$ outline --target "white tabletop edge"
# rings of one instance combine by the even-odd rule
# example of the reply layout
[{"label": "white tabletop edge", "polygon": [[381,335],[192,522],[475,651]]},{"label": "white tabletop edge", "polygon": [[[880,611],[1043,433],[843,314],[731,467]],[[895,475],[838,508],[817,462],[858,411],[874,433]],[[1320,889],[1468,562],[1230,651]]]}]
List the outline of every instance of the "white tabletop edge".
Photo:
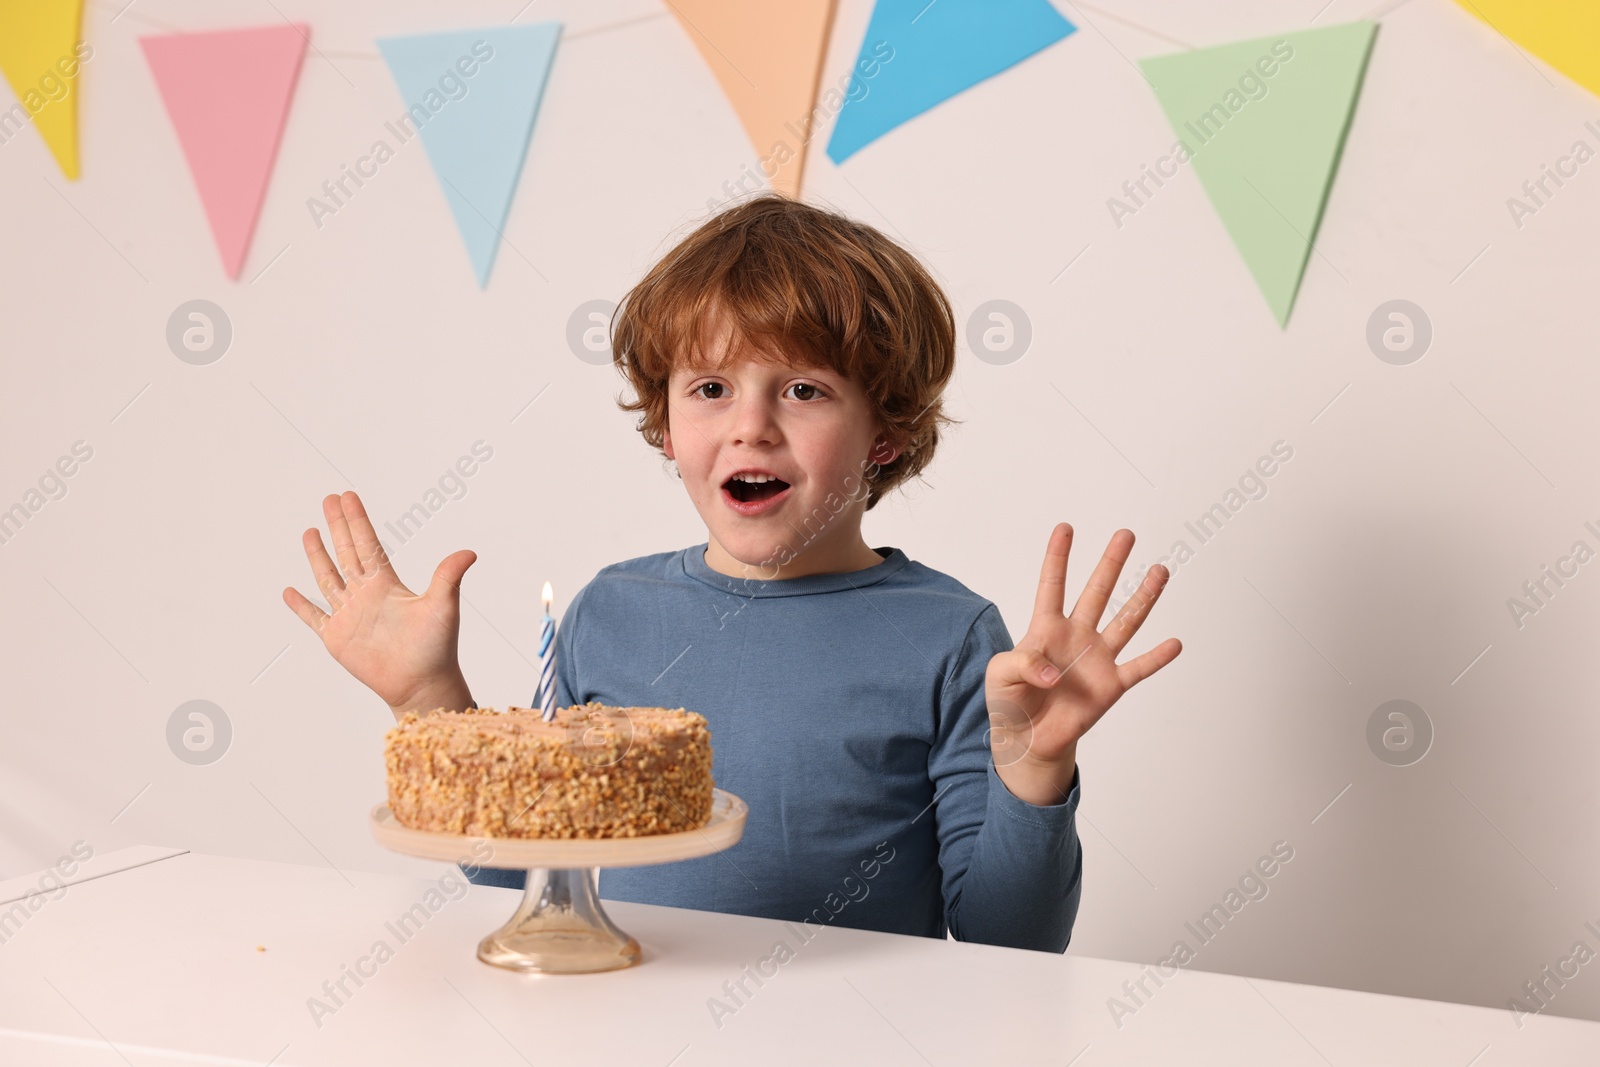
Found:
[{"label": "white tabletop edge", "polygon": [[0,906],[25,899],[34,892],[53,893],[62,888],[115,874],[138,867],[188,853],[188,849],[143,845],[137,845],[90,857],[77,865],[72,875],[62,876],[57,872],[57,881],[42,886],[41,881],[57,868],[47,868],[0,882]]},{"label": "white tabletop edge", "polygon": [[[211,1054],[195,1053],[123,1042],[112,1043],[103,1037],[89,1038],[35,1031],[26,1031],[0,1027],[0,1052],[8,1051],[5,1042],[28,1043],[35,1047],[42,1045],[78,1049],[87,1052],[104,1052],[108,1063],[112,1062],[109,1055],[114,1055],[126,1065],[129,1053],[148,1063],[197,1063],[213,1067],[262,1067],[261,1061]],[[276,1060],[269,1067],[293,1067],[288,1061]]]}]

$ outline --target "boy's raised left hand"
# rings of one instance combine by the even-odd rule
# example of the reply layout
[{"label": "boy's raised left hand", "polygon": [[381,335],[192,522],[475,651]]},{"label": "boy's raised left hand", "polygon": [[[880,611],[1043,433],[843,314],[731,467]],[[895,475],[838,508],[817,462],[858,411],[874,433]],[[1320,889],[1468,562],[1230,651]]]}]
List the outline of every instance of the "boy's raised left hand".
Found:
[{"label": "boy's raised left hand", "polygon": [[1028,632],[1013,650],[994,655],[987,666],[986,685],[991,747],[997,773],[1013,795],[1034,805],[1060,804],[1074,776],[1077,742],[1129,688],[1171,662],[1181,652],[1181,643],[1175,637],[1120,665],[1114,660],[1142,624],[1171,575],[1166,567],[1152,565],[1138,591],[1121,608],[1101,632],[1097,625],[1134,542],[1132,531],[1118,529],[1069,616],[1064,614],[1065,579],[1073,532],[1069,524],[1061,523],[1051,531]]}]

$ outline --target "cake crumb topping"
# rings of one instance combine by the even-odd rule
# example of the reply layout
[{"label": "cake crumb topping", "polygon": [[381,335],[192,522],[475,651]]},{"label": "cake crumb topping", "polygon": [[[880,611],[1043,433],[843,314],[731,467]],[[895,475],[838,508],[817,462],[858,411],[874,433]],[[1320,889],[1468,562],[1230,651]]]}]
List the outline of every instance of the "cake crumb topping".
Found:
[{"label": "cake crumb topping", "polygon": [[713,785],[709,727],[704,716],[684,708],[618,707],[592,702],[559,709],[548,723],[537,710],[512,706],[505,713],[486,708],[406,713],[384,738],[389,809],[401,825],[416,829],[473,836],[519,838],[611,838],[673,833],[702,827],[710,820]]}]

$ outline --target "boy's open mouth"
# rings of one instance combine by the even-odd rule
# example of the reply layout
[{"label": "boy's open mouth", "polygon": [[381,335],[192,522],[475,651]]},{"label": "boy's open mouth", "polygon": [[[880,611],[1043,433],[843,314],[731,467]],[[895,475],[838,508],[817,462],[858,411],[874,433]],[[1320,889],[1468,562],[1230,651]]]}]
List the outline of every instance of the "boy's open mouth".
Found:
[{"label": "boy's open mouth", "polygon": [[722,486],[739,503],[748,503],[762,501],[777,495],[789,487],[789,483],[775,478],[759,483],[744,481],[737,477],[730,477]]}]

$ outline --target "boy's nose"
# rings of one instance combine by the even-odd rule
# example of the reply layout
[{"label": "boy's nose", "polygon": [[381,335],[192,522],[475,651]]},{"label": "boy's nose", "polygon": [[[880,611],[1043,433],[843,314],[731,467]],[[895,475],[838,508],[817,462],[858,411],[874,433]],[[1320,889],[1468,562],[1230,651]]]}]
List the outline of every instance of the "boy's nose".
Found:
[{"label": "boy's nose", "polygon": [[779,438],[776,415],[777,411],[775,403],[762,396],[752,396],[748,393],[736,401],[732,428],[733,444],[774,444]]}]

